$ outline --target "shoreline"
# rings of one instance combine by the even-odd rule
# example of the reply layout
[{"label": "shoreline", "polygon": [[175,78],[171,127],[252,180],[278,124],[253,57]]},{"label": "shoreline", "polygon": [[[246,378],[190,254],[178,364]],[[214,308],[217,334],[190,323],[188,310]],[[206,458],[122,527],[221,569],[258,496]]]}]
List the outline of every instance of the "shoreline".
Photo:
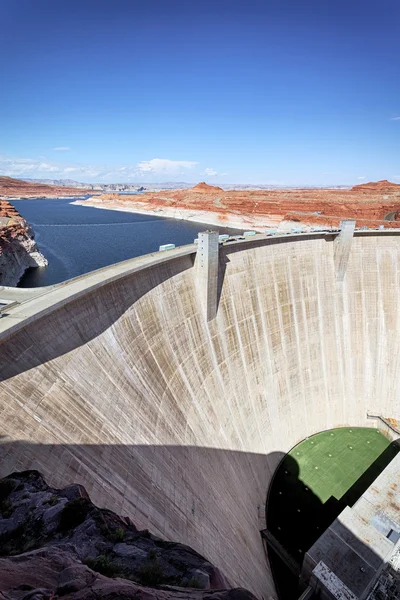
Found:
[{"label": "shoreline", "polygon": [[88,200],[80,200],[78,199],[70,203],[75,205],[84,206],[106,210],[114,210],[124,212],[134,213],[164,218],[170,218],[192,222],[196,222],[214,226],[218,226],[235,229],[261,231],[266,228],[278,228],[280,224],[275,221],[267,220],[261,223],[259,219],[248,216],[231,215],[228,217],[219,217],[219,215],[208,211],[197,211],[181,208],[144,209],[132,204],[128,206],[122,206],[118,204],[99,202]]},{"label": "shoreline", "polygon": [[58,196],[45,195],[43,196],[17,196],[13,197],[9,196],[0,196],[0,201],[5,201],[9,202],[23,200],[69,200],[69,199],[73,200],[84,199],[84,195],[83,194],[79,196],[72,195]]}]

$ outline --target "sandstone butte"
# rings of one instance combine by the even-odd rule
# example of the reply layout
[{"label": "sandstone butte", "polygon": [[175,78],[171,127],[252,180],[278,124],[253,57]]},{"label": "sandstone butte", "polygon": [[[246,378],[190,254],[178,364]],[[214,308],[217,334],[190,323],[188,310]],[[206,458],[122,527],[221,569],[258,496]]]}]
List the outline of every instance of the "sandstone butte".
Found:
[{"label": "sandstone butte", "polygon": [[105,194],[75,203],[104,208],[145,212],[167,216],[228,226],[260,228],[294,223],[308,226],[312,225],[337,227],[342,219],[356,219],[358,227],[365,226],[374,228],[380,225],[391,228],[400,226],[400,185],[384,181],[367,183],[348,189],[326,189],[320,188],[298,189],[250,190],[233,190],[225,191],[221,187],[211,186],[203,182],[189,189],[148,192],[141,195],[129,195]]},{"label": "sandstone butte", "polygon": [[0,197],[28,198],[37,197],[54,197],[77,196],[81,196],[85,193],[85,189],[79,188],[71,188],[60,186],[54,186],[36,183],[28,182],[8,177],[0,176]]}]

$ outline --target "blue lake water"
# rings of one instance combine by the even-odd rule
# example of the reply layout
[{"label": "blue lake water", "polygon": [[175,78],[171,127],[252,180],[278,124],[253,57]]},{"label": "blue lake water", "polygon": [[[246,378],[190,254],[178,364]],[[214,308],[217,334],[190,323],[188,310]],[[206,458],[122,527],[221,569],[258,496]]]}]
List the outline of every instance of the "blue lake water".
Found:
[{"label": "blue lake water", "polygon": [[[173,243],[177,246],[192,243],[198,232],[207,229],[217,229],[207,224],[189,222],[173,219],[73,205],[71,199],[33,199],[29,200],[12,200],[11,203],[33,228],[38,246],[49,262],[49,266],[45,268],[29,269],[20,282],[19,287],[32,287],[50,285],[120,261],[157,251],[161,244]],[[240,233],[239,230],[218,227],[220,233]]]}]

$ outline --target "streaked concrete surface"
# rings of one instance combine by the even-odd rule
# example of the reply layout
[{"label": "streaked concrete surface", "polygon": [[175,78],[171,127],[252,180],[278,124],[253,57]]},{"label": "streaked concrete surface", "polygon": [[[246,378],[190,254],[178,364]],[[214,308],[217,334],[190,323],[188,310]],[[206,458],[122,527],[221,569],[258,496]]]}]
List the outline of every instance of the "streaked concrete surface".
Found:
[{"label": "streaked concrete surface", "polygon": [[219,260],[219,301],[216,319],[207,322],[197,287],[194,245],[118,264],[48,289],[35,290],[0,320],[1,334],[0,433],[2,441],[0,476],[22,468],[39,468],[52,486],[63,486],[74,481],[84,484],[96,503],[131,517],[138,525],[167,538],[189,544],[222,569],[233,584],[248,587],[261,599],[276,595],[261,541],[258,506],[264,504],[269,481],[283,453],[310,434],[336,426],[372,426],[366,412],[398,418],[400,340],[400,236],[386,231],[354,235],[343,282],[336,282],[333,234],[290,235],[274,238],[256,236],[246,241],[221,246]]}]

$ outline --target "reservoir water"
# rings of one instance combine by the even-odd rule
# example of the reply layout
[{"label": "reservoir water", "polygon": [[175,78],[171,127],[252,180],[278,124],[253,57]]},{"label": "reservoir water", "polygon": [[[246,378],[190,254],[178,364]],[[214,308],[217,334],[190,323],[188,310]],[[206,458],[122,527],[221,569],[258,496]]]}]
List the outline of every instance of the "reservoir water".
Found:
[{"label": "reservoir water", "polygon": [[[154,216],[84,207],[71,204],[73,199],[50,199],[11,200],[11,203],[33,228],[39,248],[48,260],[49,264],[46,268],[29,269],[19,283],[19,287],[35,287],[55,284],[96,269],[124,260],[157,251],[161,244],[173,243],[177,246],[192,243],[198,232],[215,228],[210,225]],[[218,227],[220,233],[242,233],[238,230]]]}]

